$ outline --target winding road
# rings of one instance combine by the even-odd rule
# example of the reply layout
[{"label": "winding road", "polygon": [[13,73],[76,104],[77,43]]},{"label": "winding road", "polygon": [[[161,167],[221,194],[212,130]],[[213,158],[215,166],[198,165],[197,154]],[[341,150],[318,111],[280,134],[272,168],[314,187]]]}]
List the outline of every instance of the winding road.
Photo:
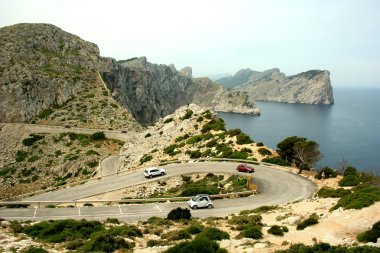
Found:
[{"label": "winding road", "polygon": [[[258,186],[259,194],[242,198],[214,200],[213,203],[215,208],[211,209],[200,209],[191,211],[193,216],[203,218],[211,216],[223,216],[246,209],[250,209],[265,205],[279,205],[294,201],[311,197],[316,189],[315,185],[310,181],[298,175],[264,166],[255,165],[254,181]],[[166,217],[168,212],[177,207],[186,208],[187,204],[183,202],[168,202],[166,203],[140,204],[125,204],[106,207],[86,207],[64,208],[38,208],[10,209],[0,208],[0,218],[11,220],[37,220],[60,219],[68,218],[77,219],[102,220],[111,217],[117,218],[120,220],[144,220],[153,216]],[[188,173],[208,172],[217,173],[230,173],[243,174],[235,170],[237,163],[229,162],[195,162],[191,163],[172,164],[164,166],[167,172],[167,176],[150,179],[146,179],[143,175],[143,171],[141,170],[127,174],[91,181],[85,184],[70,188],[60,190],[39,195],[26,199],[26,201],[71,201],[89,197],[102,193],[116,190],[144,183],[148,181],[156,181],[166,177],[181,175]],[[114,161],[113,157],[110,162]]]}]

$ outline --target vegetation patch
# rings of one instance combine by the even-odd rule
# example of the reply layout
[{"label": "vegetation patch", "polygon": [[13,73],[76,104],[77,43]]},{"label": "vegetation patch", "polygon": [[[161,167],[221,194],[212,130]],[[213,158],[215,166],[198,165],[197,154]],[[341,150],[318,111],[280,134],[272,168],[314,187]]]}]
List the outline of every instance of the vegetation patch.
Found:
[{"label": "vegetation patch", "polygon": [[318,216],[315,214],[313,214],[309,216],[310,217],[306,219],[298,224],[297,225],[296,229],[299,230],[304,230],[306,227],[317,224],[319,223]]},{"label": "vegetation patch", "polygon": [[273,154],[267,149],[265,148],[259,148],[258,151],[261,155],[265,156]]},{"label": "vegetation patch", "polygon": [[192,114],[193,116],[193,111],[189,109],[186,109],[186,112],[184,116],[179,119],[184,120],[191,118]]},{"label": "vegetation patch", "polygon": [[317,193],[318,197],[323,198],[340,198],[345,196],[351,193],[351,192],[352,191],[341,188],[335,189],[328,187],[322,187]]},{"label": "vegetation patch", "polygon": [[191,218],[191,214],[189,209],[187,208],[181,209],[183,208],[179,207],[178,208],[171,210],[168,214],[167,218],[170,220],[179,220],[183,219],[188,220]]},{"label": "vegetation patch", "polygon": [[148,154],[144,155],[140,160],[140,165],[141,165],[147,162],[152,160],[153,158],[153,156]]},{"label": "vegetation patch", "polygon": [[357,253],[361,252],[372,253],[379,252],[379,249],[376,247],[365,246],[355,247],[349,247],[338,245],[340,246],[333,246],[329,244],[325,243],[319,243],[311,246],[307,246],[303,244],[297,244],[291,245],[289,249],[276,251],[276,253],[299,253],[303,252],[312,253],[324,252],[329,253],[336,253],[340,252],[351,253]]},{"label": "vegetation patch", "polygon": [[[315,175],[315,178],[321,180],[321,179],[336,178],[338,174],[336,170],[333,169],[328,167],[325,167],[323,168],[319,171],[317,175]],[[323,174],[323,178],[322,176]]]},{"label": "vegetation patch", "polygon": [[333,210],[337,209],[341,207],[345,209],[360,209],[364,207],[367,207],[373,204],[377,201],[380,201],[380,188],[379,188],[375,186],[363,186],[363,188],[353,189],[353,192],[350,193],[341,198],[335,206],[330,209]]},{"label": "vegetation patch", "polygon": [[373,225],[371,229],[359,234],[357,237],[357,240],[364,243],[371,242],[376,243],[378,238],[380,237],[380,220]]},{"label": "vegetation patch", "polygon": [[219,118],[220,119],[213,119],[208,122],[207,123],[203,125],[201,132],[204,133],[211,131],[211,130],[216,131],[226,131],[225,126],[225,124],[223,120]]},{"label": "vegetation patch", "polygon": [[283,236],[284,234],[285,233],[289,231],[287,227],[285,226],[272,225],[270,229],[268,229],[268,233],[272,234],[276,236]]},{"label": "vegetation patch", "polygon": [[23,139],[22,142],[25,146],[31,146],[38,141],[45,138],[44,137],[44,136],[39,135],[35,134],[34,135],[33,133],[29,135],[29,138]]},{"label": "vegetation patch", "polygon": [[290,163],[285,160],[284,160],[278,156],[275,157],[269,157],[262,159],[262,162],[269,163],[281,166],[289,166],[292,164]]},{"label": "vegetation patch", "polygon": [[260,214],[269,212],[275,210],[279,208],[277,205],[273,205],[271,206],[263,206],[253,209],[248,210],[244,210],[240,211],[240,215],[246,215],[251,213],[255,213]]},{"label": "vegetation patch", "polygon": [[197,235],[196,239],[197,238],[205,237],[211,240],[217,240],[230,239],[230,235],[228,233],[217,228],[212,227],[208,227],[204,229]]},{"label": "vegetation patch", "polygon": [[200,237],[190,241],[183,242],[166,250],[165,253],[176,253],[180,252],[187,253],[185,252],[191,253],[189,252],[206,253],[227,253],[227,250],[220,248],[219,244],[216,242],[212,240],[208,239],[204,237]]}]

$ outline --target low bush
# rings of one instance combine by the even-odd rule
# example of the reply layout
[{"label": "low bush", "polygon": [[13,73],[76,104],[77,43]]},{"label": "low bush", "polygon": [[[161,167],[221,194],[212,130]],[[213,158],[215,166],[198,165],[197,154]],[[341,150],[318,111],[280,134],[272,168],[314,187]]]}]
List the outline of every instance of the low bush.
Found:
[{"label": "low bush", "polygon": [[260,147],[265,145],[261,142],[259,142],[255,144],[257,145],[255,146]]},{"label": "low bush", "polygon": [[378,238],[380,237],[380,220],[373,225],[371,229],[359,234],[357,237],[357,240],[361,242],[368,243],[366,242],[371,242],[376,243]]},{"label": "low bush", "polygon": [[97,132],[93,133],[90,137],[91,139],[95,141],[100,140],[105,140],[106,138],[104,132]]},{"label": "low bush", "polygon": [[218,240],[229,239],[230,237],[230,235],[228,233],[217,228],[211,227],[205,227],[196,237],[196,238],[205,237],[208,239],[213,240]]},{"label": "low bush", "polygon": [[319,243],[311,246],[307,246],[303,244],[297,244],[291,245],[289,249],[276,251],[276,253],[299,253],[303,252],[312,253],[318,253],[322,252],[327,253],[336,253],[340,252],[351,253],[357,253],[361,252],[370,253],[379,253],[380,251],[378,247],[362,246],[358,247],[354,247],[348,248],[349,247],[338,245],[340,246],[332,246],[326,243]]},{"label": "low bush", "polygon": [[121,237],[116,237],[114,236],[109,233],[102,231],[103,232],[98,232],[92,235],[89,241],[88,241],[81,247],[79,249],[80,252],[113,252],[116,250],[121,249],[131,249],[134,247],[134,243],[129,243],[126,241]]},{"label": "low bush", "polygon": [[142,224],[149,224],[155,226],[163,226],[168,227],[174,224],[173,223],[173,222],[167,219],[162,218],[153,216],[154,217],[151,217],[145,222]]},{"label": "low bush", "polygon": [[170,241],[174,241],[186,239],[190,239],[191,238],[191,234],[188,231],[184,230],[174,230],[167,233],[161,235],[161,238]]},{"label": "low bush", "polygon": [[357,175],[358,173],[357,169],[353,167],[350,166],[348,167],[344,170],[344,176],[353,175]]},{"label": "low bush", "polygon": [[251,226],[261,226],[261,222],[262,218],[260,215],[249,215],[251,216],[245,215],[242,215],[238,216],[234,216],[230,219],[228,221],[229,224],[232,225],[242,226],[246,225]]},{"label": "low bush", "polygon": [[151,137],[151,133],[147,133],[144,137],[146,138]]},{"label": "low bush", "polygon": [[241,133],[237,135],[236,138],[237,138],[236,143],[240,145],[245,144],[249,144],[254,142],[249,136],[243,133]]},{"label": "low bush", "polygon": [[259,148],[258,151],[261,155],[266,156],[267,155],[271,155],[272,154],[268,149],[264,148]]},{"label": "low bush", "polygon": [[180,142],[189,138],[190,136],[187,134],[185,134],[185,135],[177,137],[175,140],[176,144],[178,142]]},{"label": "low bush", "polygon": [[347,175],[345,176],[344,176],[342,180],[339,181],[339,186],[343,187],[348,186],[354,186],[358,185],[360,181],[357,175]]},{"label": "low bush", "polygon": [[199,142],[203,140],[203,135],[195,135],[187,139],[186,144],[193,144]]},{"label": "low bush", "polygon": [[315,175],[315,178],[320,180],[322,179],[322,175],[324,175],[324,179],[333,178],[337,177],[338,173],[334,169],[327,167],[322,168],[320,171],[319,171],[317,175]]},{"label": "low bush", "polygon": [[310,215],[306,220],[305,220],[299,223],[296,228],[298,230],[304,230],[306,227],[317,224],[319,223],[318,218],[319,217],[315,214]]},{"label": "low bush", "polygon": [[25,160],[28,155],[28,152],[20,150],[19,149],[16,153],[16,159],[15,157],[16,162],[21,162]]},{"label": "low bush", "polygon": [[262,162],[274,164],[282,166],[288,166],[292,165],[288,162],[282,159],[278,156],[274,157],[266,158],[262,159]]},{"label": "low bush", "polygon": [[151,155],[144,155],[140,160],[140,165],[141,165],[147,162],[152,160],[153,158],[153,156]]},{"label": "low bush", "polygon": [[163,121],[164,124],[169,123],[173,121],[173,118],[169,118]]},{"label": "low bush", "polygon": [[261,227],[257,226],[248,226],[250,227],[246,227],[238,236],[238,238],[244,237],[245,238],[259,239],[263,238],[263,235],[261,231]]},{"label": "low bush", "polygon": [[199,150],[193,150],[195,151],[190,151],[189,154],[191,159],[194,159],[199,158],[203,155],[202,154]]},{"label": "low bush", "polygon": [[119,224],[120,223],[118,219],[116,218],[106,218],[108,219],[104,222],[114,224]]},{"label": "low bush", "polygon": [[73,238],[78,239],[86,239],[93,233],[104,230],[104,226],[100,222],[96,221],[88,221],[84,220],[78,221],[69,219],[69,220],[46,221],[42,222],[32,225],[27,225],[23,227],[23,232],[29,236],[46,242],[57,243],[72,240]]},{"label": "low bush", "polygon": [[203,126],[201,130],[202,133],[204,133],[208,132],[212,130],[215,131],[226,131],[225,126],[225,122],[220,119],[213,119],[211,120],[205,124]]},{"label": "low bush", "polygon": [[44,136],[39,135],[35,134],[31,134],[30,133],[29,138],[27,138],[23,139],[22,142],[24,146],[31,146],[38,141],[45,138],[44,137]]},{"label": "low bush", "polygon": [[141,237],[142,235],[142,231],[138,228],[136,226],[130,225],[124,225],[122,226],[118,226],[112,227],[107,231],[113,236],[117,236],[130,237],[132,238],[137,237]]},{"label": "low bush", "polygon": [[215,186],[209,185],[199,185],[195,184],[195,185],[187,187],[181,192],[181,196],[185,197],[188,196],[194,196],[198,194],[207,194],[211,195],[218,194],[220,191],[220,189]]},{"label": "low bush", "polygon": [[274,205],[270,206],[263,206],[253,209],[248,210],[244,210],[240,211],[240,215],[246,215],[251,213],[255,213],[259,214],[268,212],[274,210],[278,209],[278,206],[277,205]]},{"label": "low bush", "polygon": [[147,247],[152,247],[164,245],[166,244],[166,242],[161,240],[148,240],[147,243]]},{"label": "low bush", "polygon": [[184,120],[191,118],[192,114],[193,116],[193,111],[189,109],[186,109],[186,112],[184,116],[179,119]]},{"label": "low bush", "polygon": [[191,214],[189,209],[185,208],[183,209],[180,207],[177,208],[172,210],[168,213],[167,219],[168,218],[170,220],[179,220],[184,219],[189,220],[191,218]]},{"label": "low bush", "polygon": [[212,240],[208,239],[204,237],[200,237],[190,241],[186,241],[172,247],[165,251],[165,253],[195,253],[226,253],[228,252],[224,249],[220,248],[219,244],[216,242]]},{"label": "low bush", "polygon": [[247,152],[243,151],[237,151],[239,152],[234,152],[228,156],[230,157],[228,158],[235,159],[242,159],[244,160],[248,158],[248,156],[249,156]]},{"label": "low bush", "polygon": [[43,110],[38,114],[38,118],[43,119],[47,119],[50,115],[54,113],[54,110],[50,108],[48,108]]},{"label": "low bush", "polygon": [[285,232],[288,232],[289,231],[287,227],[285,226],[272,225],[270,229],[268,229],[268,233],[278,236],[283,236]]},{"label": "low bush", "polygon": [[48,253],[50,252],[42,248],[33,246],[31,246],[29,247],[23,251],[21,252],[26,253]]},{"label": "low bush", "polygon": [[323,198],[341,198],[352,192],[350,190],[346,190],[342,188],[335,189],[328,187],[322,187],[317,193],[318,197]]},{"label": "low bush", "polygon": [[16,234],[21,233],[23,232],[23,228],[21,224],[17,221],[11,221],[10,223],[10,227],[13,233]]},{"label": "low bush", "polygon": [[334,210],[340,207],[342,207],[345,209],[360,209],[364,207],[367,207],[371,205],[377,201],[380,201],[380,188],[373,186],[366,186],[363,188],[357,189],[353,189],[353,192],[350,193],[341,198],[335,206],[330,209]]},{"label": "low bush", "polygon": [[226,134],[232,137],[235,136],[239,135],[238,134],[242,133],[241,129],[232,129],[228,131],[227,130]]},{"label": "low bush", "polygon": [[186,231],[191,234],[193,235],[198,234],[204,229],[204,226],[200,224],[196,223],[194,224],[193,224],[186,228]]},{"label": "low bush", "polygon": [[199,116],[196,121],[197,122],[202,122],[204,118],[201,116]]}]

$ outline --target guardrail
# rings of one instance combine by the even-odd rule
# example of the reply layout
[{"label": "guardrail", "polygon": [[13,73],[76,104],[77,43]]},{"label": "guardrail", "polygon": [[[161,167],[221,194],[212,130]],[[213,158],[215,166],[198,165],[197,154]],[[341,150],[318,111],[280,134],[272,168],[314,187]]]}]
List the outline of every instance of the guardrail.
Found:
[{"label": "guardrail", "polygon": [[[158,198],[132,199],[110,200],[90,200],[84,201],[86,200],[66,201],[16,201],[8,202],[4,201],[0,202],[0,207],[3,206],[9,207],[14,206],[23,206],[25,207],[34,204],[36,204],[39,209],[42,204],[71,204],[75,206],[75,208],[78,204],[93,203],[101,203],[109,205],[116,204],[138,203],[161,202],[166,202],[168,201],[172,202],[179,201],[184,201],[189,200],[190,197],[168,197],[166,198]],[[237,192],[222,194],[209,195],[211,199],[218,199],[230,197],[247,196],[258,193],[256,190],[248,190],[250,191]]]}]

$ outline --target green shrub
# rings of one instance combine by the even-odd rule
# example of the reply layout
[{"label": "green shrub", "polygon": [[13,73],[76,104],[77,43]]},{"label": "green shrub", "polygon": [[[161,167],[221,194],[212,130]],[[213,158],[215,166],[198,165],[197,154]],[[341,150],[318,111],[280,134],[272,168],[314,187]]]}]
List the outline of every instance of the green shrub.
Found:
[{"label": "green shrub", "polygon": [[166,154],[173,155],[175,154],[174,150],[179,146],[177,144],[173,144],[169,146],[164,148],[164,153]]},{"label": "green shrub", "polygon": [[216,145],[217,145],[217,141],[214,139],[210,140],[210,141],[206,143],[206,147],[212,148],[213,147]]},{"label": "green shrub", "polygon": [[318,197],[323,198],[340,198],[347,195],[348,194],[352,192],[350,190],[346,190],[342,188],[335,189],[328,187],[323,187],[317,192],[318,196]]},{"label": "green shrub", "polygon": [[16,159],[15,157],[16,162],[21,162],[25,160],[28,155],[28,152],[20,150],[19,149],[16,153]]},{"label": "green shrub", "polygon": [[278,206],[277,205],[274,205],[270,206],[263,206],[253,209],[248,210],[244,210],[240,211],[240,215],[246,215],[251,213],[255,213],[259,214],[268,212],[274,210],[278,209]]},{"label": "green shrub", "polygon": [[131,238],[138,237],[142,237],[142,231],[138,228],[136,226],[130,225],[122,225],[124,226],[119,226],[111,227],[108,231],[112,236],[116,236],[131,237]]},{"label": "green shrub", "polygon": [[10,221],[10,227],[13,233],[16,234],[21,233],[23,232],[23,228],[18,221]]},{"label": "green shrub", "polygon": [[193,114],[193,111],[189,109],[186,109],[186,112],[184,116],[179,119],[184,120],[185,120],[190,118]]},{"label": "green shrub", "polygon": [[227,253],[226,249],[221,249],[219,245],[219,244],[212,240],[208,239],[204,237],[200,237],[190,241],[183,242],[179,244],[172,247],[165,251],[165,253],[218,253]]},{"label": "green shrub", "polygon": [[205,237],[208,239],[213,240],[218,240],[229,239],[230,237],[230,235],[228,233],[217,228],[211,227],[205,227],[196,237],[196,238]]},{"label": "green shrub", "polygon": [[201,116],[199,116],[196,121],[197,122],[202,122],[204,118]]},{"label": "green shrub", "polygon": [[43,110],[38,114],[38,118],[43,119],[47,119],[50,115],[54,113],[54,110],[50,108],[48,108]]},{"label": "green shrub", "polygon": [[268,229],[268,233],[278,236],[283,236],[284,234],[284,232],[288,232],[288,228],[285,226],[272,225],[270,229]]},{"label": "green shrub", "polygon": [[360,181],[358,177],[359,176],[353,175],[347,175],[343,177],[344,178],[339,181],[339,186],[345,187],[346,186],[354,186],[358,185]]},{"label": "green shrub", "polygon": [[188,220],[191,218],[191,214],[189,209],[185,208],[183,209],[180,207],[177,208],[172,210],[168,213],[168,214],[167,218],[170,220],[179,220],[183,219]]},{"label": "green shrub", "polygon": [[356,175],[358,174],[358,170],[357,172],[356,168],[350,166],[348,167],[344,170],[344,176],[352,175]]},{"label": "green shrub", "polygon": [[173,225],[172,221],[158,217],[152,216],[154,217],[150,217],[146,222],[148,224],[154,225],[157,226],[169,226]]},{"label": "green shrub", "polygon": [[203,133],[211,131],[211,130],[216,131],[225,131],[225,122],[220,119],[215,120],[215,119],[210,120],[210,121],[203,125],[201,132]]},{"label": "green shrub", "polygon": [[21,252],[26,253],[48,253],[50,252],[42,248],[33,246],[31,246],[29,247],[23,251]]},{"label": "green shrub", "polygon": [[373,225],[371,229],[359,234],[357,237],[357,240],[361,242],[368,243],[366,242],[371,242],[376,243],[378,238],[380,237],[380,220]]},{"label": "green shrub", "polygon": [[227,130],[226,134],[232,137],[235,136],[236,136],[242,133],[241,129],[232,129],[228,131]]},{"label": "green shrub", "polygon": [[249,136],[243,133],[241,133],[237,135],[236,138],[237,138],[236,143],[240,145],[245,144],[249,144],[254,142]]},{"label": "green shrub", "polygon": [[189,138],[189,136],[190,135],[186,134],[185,135],[177,137],[175,140],[176,144],[178,142],[180,142]]},{"label": "green shrub", "polygon": [[228,156],[230,157],[228,158],[235,159],[242,159],[244,160],[248,158],[248,153],[244,151],[237,151],[239,152],[234,152]]},{"label": "green shrub", "polygon": [[261,142],[259,142],[255,144],[257,145],[255,146],[260,147],[265,145]]},{"label": "green shrub", "polygon": [[196,151],[190,151],[190,158],[193,159],[199,158],[203,155],[202,154],[199,150],[194,150]]},{"label": "green shrub", "polygon": [[259,239],[263,238],[263,235],[261,231],[261,227],[257,226],[250,226],[252,227],[248,227],[243,230],[239,237],[250,238],[255,239]]},{"label": "green shrub", "polygon": [[36,142],[44,138],[45,137],[40,135],[34,134],[30,134],[30,137],[28,138],[23,139],[22,141],[23,145],[27,146],[31,146],[32,145]]},{"label": "green shrub", "polygon": [[97,132],[93,133],[90,137],[91,139],[96,141],[97,140],[105,140],[106,138],[104,132]]},{"label": "green shrub", "polygon": [[175,231],[171,231],[162,235],[161,238],[170,241],[174,241],[178,240],[189,239],[191,238],[191,234],[185,230],[173,230]]},{"label": "green shrub", "polygon": [[87,164],[87,166],[91,167],[89,168],[93,168],[97,166],[98,166],[98,161],[89,161],[85,164]]},{"label": "green shrub", "polygon": [[193,235],[198,234],[204,229],[204,226],[200,224],[196,223],[197,224],[193,224],[191,225],[187,228],[186,229],[187,232]]},{"label": "green shrub", "polygon": [[203,135],[195,135],[187,139],[186,144],[193,144],[199,142],[203,140]]},{"label": "green shrub", "polygon": [[146,138],[151,137],[151,133],[147,133],[144,137]]},{"label": "green shrub", "polygon": [[124,240],[124,238],[119,237],[115,237],[109,233],[105,232],[99,232],[92,235],[89,241],[86,242],[79,250],[79,251],[86,252],[114,252],[115,250],[122,249],[129,249],[133,248],[134,244],[135,243],[129,243]]},{"label": "green shrub", "polygon": [[147,243],[147,247],[151,247],[163,245],[165,244],[165,241],[157,240],[148,240]]},{"label": "green shrub", "polygon": [[334,210],[340,207],[342,207],[345,209],[360,209],[364,207],[367,207],[371,205],[377,201],[380,201],[380,188],[373,186],[368,186],[363,188],[357,189],[353,189],[354,191],[348,194],[341,198],[335,206],[330,209]]},{"label": "green shrub", "polygon": [[363,246],[359,247],[355,247],[347,248],[349,247],[338,245],[340,246],[332,246],[326,243],[319,243],[311,246],[306,246],[303,244],[297,244],[291,245],[289,249],[276,251],[276,253],[309,253],[318,253],[322,252],[327,253],[337,253],[341,252],[341,253],[345,252],[350,253],[379,253],[380,251],[378,247]]},{"label": "green shrub", "polygon": [[264,148],[259,148],[258,151],[261,155],[266,156],[267,155],[271,155],[272,154],[268,149]]},{"label": "green shrub", "polygon": [[93,150],[87,150],[85,154],[87,155],[85,156],[89,156],[94,155],[98,156],[101,155],[97,152]]},{"label": "green shrub", "polygon": [[40,159],[41,158],[37,155],[32,155],[34,156],[29,157],[27,161],[31,163],[36,161]]},{"label": "green shrub", "polygon": [[118,219],[116,218],[106,218],[108,219],[104,222],[114,224],[119,224],[120,223]]},{"label": "green shrub", "polygon": [[181,196],[185,197],[186,196],[194,196],[198,194],[207,194],[211,195],[218,194],[220,191],[220,189],[216,186],[195,185],[194,185],[185,189],[181,192]]},{"label": "green shrub", "polygon": [[44,207],[46,208],[54,208],[58,207],[54,204],[49,204]]},{"label": "green shrub", "polygon": [[13,167],[7,167],[0,169],[0,177],[8,177],[12,175],[16,172],[16,169]]},{"label": "green shrub", "polygon": [[173,118],[169,118],[163,121],[164,124],[169,123],[173,121]]},{"label": "green shrub", "polygon": [[109,95],[108,91],[103,91],[102,94],[104,96],[108,96]]},{"label": "green shrub", "polygon": [[318,218],[319,217],[315,214],[310,215],[306,220],[305,220],[299,223],[296,228],[298,230],[304,230],[306,227],[317,224],[319,223]]},{"label": "green shrub", "polygon": [[150,161],[154,158],[153,157],[152,155],[144,155],[140,160],[140,165],[145,163],[146,162]]},{"label": "green shrub", "polygon": [[86,203],[82,206],[88,207],[92,207],[95,206],[91,203]]},{"label": "green shrub", "polygon": [[246,152],[251,154],[252,152],[253,151],[249,148],[245,148],[241,149],[242,152]]},{"label": "green shrub", "polygon": [[281,166],[288,166],[292,165],[288,162],[282,159],[278,156],[274,157],[266,158],[262,159],[262,162],[274,164]]},{"label": "green shrub", "polygon": [[57,243],[71,240],[76,239],[87,239],[92,233],[104,230],[103,226],[100,222],[96,221],[88,221],[84,220],[78,221],[69,219],[67,220],[45,221],[32,225],[28,225],[24,226],[23,231],[24,233],[33,238],[36,238],[43,241],[53,243]]},{"label": "green shrub", "polygon": [[234,225],[241,225],[256,226],[261,224],[262,217],[259,215],[249,215],[251,216],[246,215],[243,215],[239,216],[234,216],[229,220],[228,221],[229,224]]},{"label": "green shrub", "polygon": [[319,171],[317,175],[315,175],[315,178],[321,180],[322,178],[322,174],[324,174],[324,179],[330,178],[334,178],[337,177],[337,171],[333,170],[334,169],[327,167],[322,168],[320,171]]}]

